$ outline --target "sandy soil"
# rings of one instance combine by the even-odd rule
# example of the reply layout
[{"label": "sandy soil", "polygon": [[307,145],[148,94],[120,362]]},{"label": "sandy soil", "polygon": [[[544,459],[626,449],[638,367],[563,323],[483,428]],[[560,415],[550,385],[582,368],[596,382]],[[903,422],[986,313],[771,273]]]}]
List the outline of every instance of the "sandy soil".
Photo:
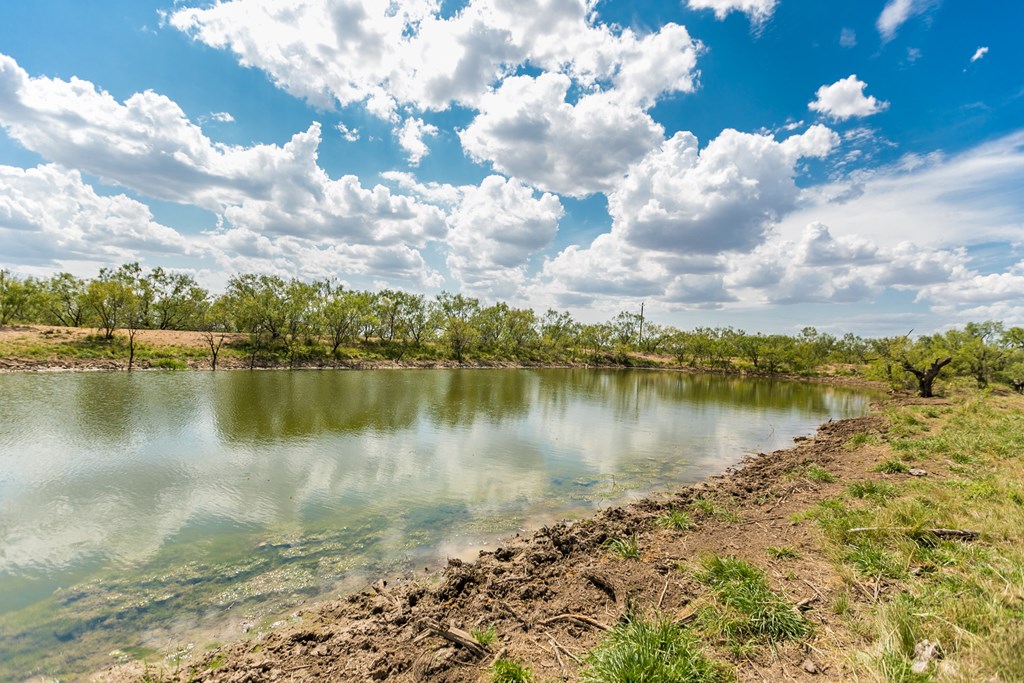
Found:
[{"label": "sandy soil", "polygon": [[[824,552],[811,522],[790,522],[792,515],[845,488],[850,482],[891,477],[870,471],[881,458],[879,448],[868,445],[852,451],[843,446],[854,434],[883,432],[885,423],[878,415],[823,424],[813,438],[798,441],[793,448],[751,458],[729,474],[669,494],[606,510],[586,521],[556,524],[481,554],[474,563],[452,559],[439,574],[377,582],[354,595],[304,608],[276,628],[181,662],[175,670],[159,672],[136,662],[98,674],[96,680],[111,683],[148,680],[203,681],[433,681],[463,683],[487,680],[487,668],[501,653],[519,659],[533,669],[537,681],[577,680],[580,660],[600,640],[602,629],[622,617],[628,605],[685,621],[706,598],[705,590],[686,570],[704,554],[737,555],[765,569],[776,589],[801,608],[814,625],[814,636],[800,644],[788,644],[742,661],[717,646],[710,654],[733,665],[738,681],[842,681],[851,678],[848,656],[865,645],[832,611],[833,598],[846,589]],[[673,532],[655,523],[669,507],[687,507],[698,497],[712,500],[736,516],[694,514],[691,529]],[[480,651],[452,642],[451,635],[488,626],[496,628],[498,640]],[[637,536],[642,557],[624,560],[605,548],[605,540]],[[816,462],[837,476],[834,483],[816,483],[800,474]],[[774,559],[765,549],[784,545],[799,551],[796,559]]]}]

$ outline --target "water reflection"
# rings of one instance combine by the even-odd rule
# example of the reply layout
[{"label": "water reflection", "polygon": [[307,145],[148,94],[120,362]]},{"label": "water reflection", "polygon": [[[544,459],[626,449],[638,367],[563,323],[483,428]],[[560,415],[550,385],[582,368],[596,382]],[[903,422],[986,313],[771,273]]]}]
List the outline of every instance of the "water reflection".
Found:
[{"label": "water reflection", "polygon": [[627,492],[700,479],[733,463],[742,453],[779,447],[824,419],[859,414],[867,403],[864,395],[832,387],[665,372],[579,370],[165,373],[0,376],[0,639],[21,644],[2,679],[25,673],[16,662],[33,662],[65,636],[82,643],[76,657],[109,651],[188,614],[223,615],[226,604],[242,609],[324,589],[360,568],[398,566],[434,551],[514,528],[532,514],[559,516],[621,499]]}]

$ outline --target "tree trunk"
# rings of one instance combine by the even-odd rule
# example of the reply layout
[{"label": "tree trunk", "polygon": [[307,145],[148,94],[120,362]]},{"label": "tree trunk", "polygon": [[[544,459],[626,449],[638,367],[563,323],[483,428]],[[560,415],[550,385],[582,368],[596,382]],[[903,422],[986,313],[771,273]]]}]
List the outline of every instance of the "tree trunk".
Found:
[{"label": "tree trunk", "polygon": [[130,373],[133,369],[134,354],[135,350],[134,346],[135,330],[130,329],[128,332],[129,346],[129,358],[127,370]]},{"label": "tree trunk", "polygon": [[933,383],[943,367],[953,361],[952,357],[947,357],[943,359],[936,359],[926,370],[921,370],[913,366],[909,361],[905,360],[901,361],[903,368],[915,376],[918,381],[920,397],[927,398],[933,397]]}]

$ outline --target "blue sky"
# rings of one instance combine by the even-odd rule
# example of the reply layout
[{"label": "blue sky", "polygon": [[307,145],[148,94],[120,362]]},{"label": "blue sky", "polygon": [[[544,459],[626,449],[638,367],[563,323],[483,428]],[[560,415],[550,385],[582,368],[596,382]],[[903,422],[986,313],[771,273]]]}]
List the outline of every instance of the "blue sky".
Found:
[{"label": "blue sky", "polygon": [[583,320],[600,320],[644,302],[657,320],[684,327],[727,324],[751,330],[792,331],[805,325],[868,334],[927,331],[976,319],[1024,324],[1024,50],[1015,29],[1024,23],[1024,4],[939,1],[694,0],[595,3],[583,0],[370,1],[173,0],[38,1],[0,4],[0,265],[27,276],[69,270],[83,276],[128,260],[186,270],[215,291],[236,271],[257,271],[304,278],[335,277],[356,288],[396,287],[431,294],[444,289],[523,306],[568,309]]}]

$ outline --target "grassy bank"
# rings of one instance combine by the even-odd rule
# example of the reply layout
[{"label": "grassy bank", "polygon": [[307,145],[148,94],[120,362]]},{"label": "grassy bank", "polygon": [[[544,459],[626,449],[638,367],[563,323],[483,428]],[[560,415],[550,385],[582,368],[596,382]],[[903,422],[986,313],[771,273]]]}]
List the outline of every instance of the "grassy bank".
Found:
[{"label": "grassy bank", "polygon": [[[891,407],[886,413],[889,429],[882,442],[880,462],[859,481],[850,482],[842,494],[828,497],[796,518],[814,522],[846,590],[835,598],[831,608],[842,617],[845,626],[864,640],[851,665],[867,678],[891,681],[1019,681],[1024,680],[1024,463],[1024,416],[1021,398],[969,392],[946,402]],[[856,438],[850,447],[868,447],[873,437]]]},{"label": "grassy bank", "polygon": [[592,519],[548,527],[468,563],[452,560],[440,576],[381,583],[342,600],[308,607],[282,625],[192,659],[134,664],[105,674],[106,681],[348,680],[537,682],[562,680],[610,683],[614,681],[1024,681],[1024,675],[1024,405],[1021,396],[971,390],[932,400],[897,398],[885,402],[869,417],[825,424],[815,437],[784,451],[761,455],[727,476],[629,506],[604,510]]}]

